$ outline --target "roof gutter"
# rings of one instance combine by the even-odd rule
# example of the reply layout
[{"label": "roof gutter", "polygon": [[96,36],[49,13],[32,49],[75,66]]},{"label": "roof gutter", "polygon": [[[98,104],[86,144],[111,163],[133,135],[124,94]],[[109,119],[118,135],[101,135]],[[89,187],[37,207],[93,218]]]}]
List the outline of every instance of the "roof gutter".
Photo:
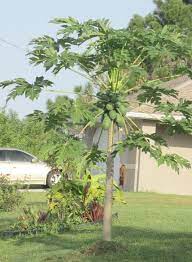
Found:
[{"label": "roof gutter", "polygon": [[[164,114],[150,113],[145,113],[139,112],[129,111],[131,112],[127,112],[126,116],[129,118],[139,119],[150,120],[162,120],[164,116]],[[175,120],[178,120],[179,121],[183,119],[184,118],[183,116],[179,116],[175,115],[176,116],[173,116]]]}]

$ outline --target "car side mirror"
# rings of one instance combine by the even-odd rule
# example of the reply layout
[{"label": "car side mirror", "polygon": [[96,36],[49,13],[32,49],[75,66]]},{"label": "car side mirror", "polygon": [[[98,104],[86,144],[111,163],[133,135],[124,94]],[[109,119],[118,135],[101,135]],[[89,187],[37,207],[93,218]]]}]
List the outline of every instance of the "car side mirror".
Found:
[{"label": "car side mirror", "polygon": [[38,159],[37,158],[33,158],[31,162],[33,163],[37,163],[38,161]]}]

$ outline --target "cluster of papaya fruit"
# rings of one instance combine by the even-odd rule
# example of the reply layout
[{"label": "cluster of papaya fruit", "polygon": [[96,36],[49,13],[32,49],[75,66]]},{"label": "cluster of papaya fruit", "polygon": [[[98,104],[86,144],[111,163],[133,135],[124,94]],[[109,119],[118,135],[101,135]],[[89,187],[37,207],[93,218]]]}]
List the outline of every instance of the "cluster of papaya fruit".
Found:
[{"label": "cluster of papaya fruit", "polygon": [[112,120],[118,127],[124,127],[124,117],[127,111],[128,102],[122,97],[122,95],[116,92],[112,92],[107,91],[109,92],[99,92],[97,95],[98,100],[97,105],[99,108],[103,109],[104,113],[102,119],[102,125],[103,129],[108,129],[111,125]]}]

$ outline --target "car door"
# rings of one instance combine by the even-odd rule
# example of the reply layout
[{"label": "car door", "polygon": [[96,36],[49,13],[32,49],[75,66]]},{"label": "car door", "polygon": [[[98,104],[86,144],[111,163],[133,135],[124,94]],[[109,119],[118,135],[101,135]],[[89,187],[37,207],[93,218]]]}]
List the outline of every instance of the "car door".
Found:
[{"label": "car door", "polygon": [[29,184],[46,184],[46,180],[49,169],[48,167],[39,161],[34,157],[31,155],[19,150],[12,150],[8,152],[8,158],[10,162],[10,164],[11,176],[14,177],[14,180],[19,180]]},{"label": "car door", "polygon": [[6,150],[0,150],[0,175],[3,176],[8,176],[11,181],[13,179],[11,175],[10,163],[9,162],[7,158],[6,157]]},{"label": "car door", "polygon": [[12,180],[16,181],[20,181],[28,183],[30,183],[31,179],[31,174],[32,176],[33,171],[31,170],[33,165],[32,166],[32,161],[33,157],[21,151],[17,150],[11,150],[7,151],[7,159],[9,160],[10,166],[10,172]]}]

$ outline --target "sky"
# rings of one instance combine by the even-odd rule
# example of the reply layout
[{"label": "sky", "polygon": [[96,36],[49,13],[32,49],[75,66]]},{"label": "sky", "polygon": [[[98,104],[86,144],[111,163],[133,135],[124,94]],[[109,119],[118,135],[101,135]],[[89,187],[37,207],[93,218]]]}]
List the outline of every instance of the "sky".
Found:
[{"label": "sky", "polygon": [[[7,0],[1,2],[0,31],[0,66],[1,70],[0,75],[0,81],[9,80],[18,77],[23,77],[32,82],[36,76],[43,75],[44,73],[42,69],[29,65],[27,58],[25,55],[28,49],[28,43],[34,38],[46,34],[54,34],[56,30],[56,26],[49,23],[52,18],[59,17],[66,17],[70,16],[78,18],[82,21],[91,18],[109,18],[113,27],[119,28],[126,27],[131,17],[135,14],[145,15],[154,10],[154,5],[152,0],[81,0],[33,0],[29,1],[23,0]],[[19,97],[14,101],[10,101],[7,107],[17,112],[21,118],[36,109],[45,110],[46,101],[50,98],[54,99],[57,94],[42,92],[38,100],[32,102],[24,97]],[[56,90],[72,91],[74,86],[81,84],[85,84],[85,80],[71,72],[61,72],[55,79],[50,74],[46,77],[54,81]],[[8,92],[0,90],[0,107],[4,106]]]}]

